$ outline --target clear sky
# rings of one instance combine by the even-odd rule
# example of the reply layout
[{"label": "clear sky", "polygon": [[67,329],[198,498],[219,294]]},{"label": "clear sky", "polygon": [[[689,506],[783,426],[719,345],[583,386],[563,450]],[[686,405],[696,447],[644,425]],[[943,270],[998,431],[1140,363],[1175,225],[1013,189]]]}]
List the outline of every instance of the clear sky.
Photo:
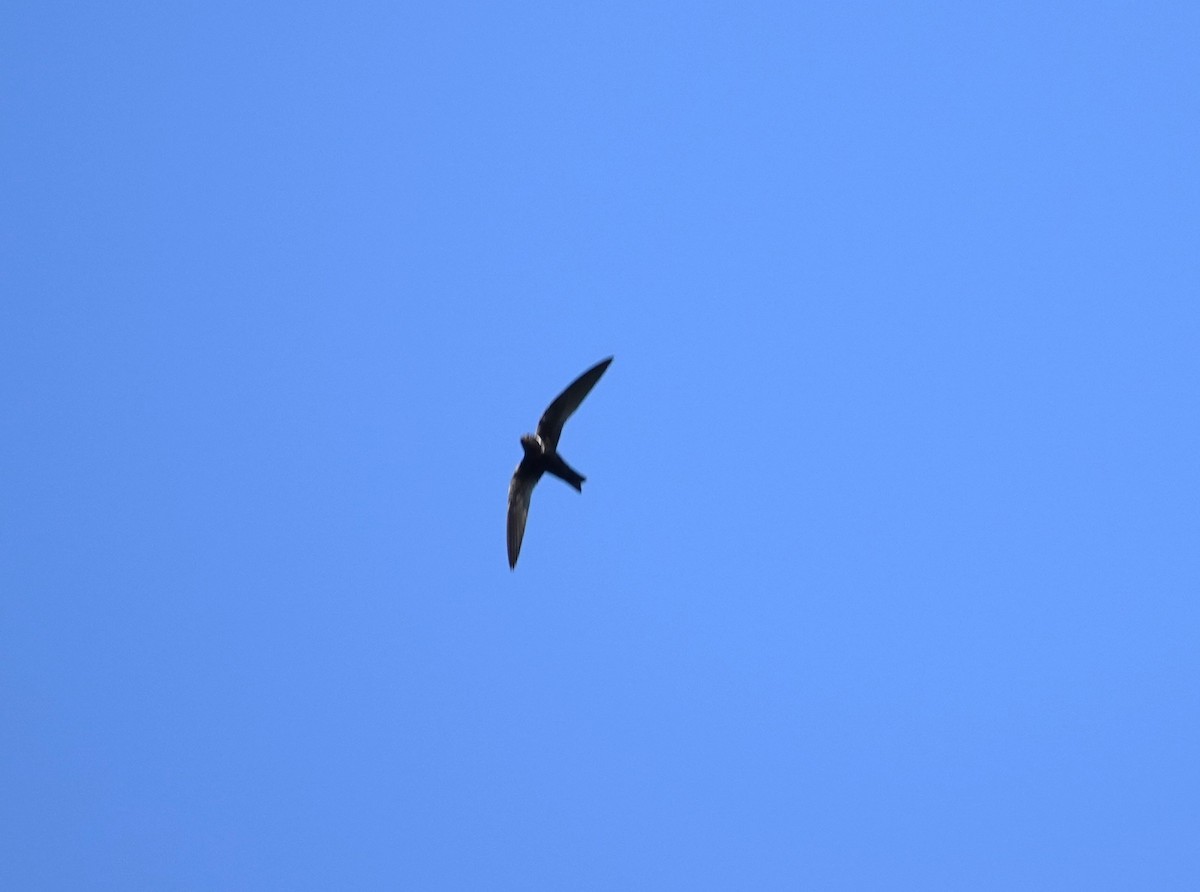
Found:
[{"label": "clear sky", "polygon": [[[5,3],[0,30],[0,888],[16,890],[437,889],[1194,890],[1200,847],[1200,8],[1198,3],[442,3]],[[535,492],[520,564],[507,568],[504,500],[523,434],[571,378],[610,354],[616,360],[563,433],[562,454],[588,478],[581,495],[549,478]]]}]

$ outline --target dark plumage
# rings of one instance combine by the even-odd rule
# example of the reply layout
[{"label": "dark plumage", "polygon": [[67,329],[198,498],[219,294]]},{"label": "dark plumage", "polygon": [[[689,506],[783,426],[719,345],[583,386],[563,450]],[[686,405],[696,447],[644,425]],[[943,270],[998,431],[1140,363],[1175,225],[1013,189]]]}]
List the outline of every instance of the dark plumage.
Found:
[{"label": "dark plumage", "polygon": [[545,472],[558,477],[580,492],[586,478],[566,464],[556,450],[563,426],[607,369],[613,357],[609,357],[583,373],[552,402],[539,420],[535,434],[526,434],[520,438],[525,454],[515,471],[509,486],[507,522],[507,546],[510,568],[515,568],[524,533],[532,490]]}]

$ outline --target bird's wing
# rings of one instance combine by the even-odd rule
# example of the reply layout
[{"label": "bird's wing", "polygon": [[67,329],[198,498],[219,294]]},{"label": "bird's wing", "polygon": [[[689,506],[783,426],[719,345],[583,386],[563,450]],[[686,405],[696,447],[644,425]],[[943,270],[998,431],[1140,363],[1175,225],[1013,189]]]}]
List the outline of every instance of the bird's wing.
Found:
[{"label": "bird's wing", "polygon": [[507,549],[510,569],[514,569],[520,550],[525,529],[532,491],[540,475],[525,473],[525,464],[523,460],[516,470],[510,483],[508,499],[507,524]]},{"label": "bird's wing", "polygon": [[546,409],[538,423],[536,432],[548,451],[555,451],[564,424],[575,411],[609,366],[613,357],[609,357],[586,371],[567,387]]}]

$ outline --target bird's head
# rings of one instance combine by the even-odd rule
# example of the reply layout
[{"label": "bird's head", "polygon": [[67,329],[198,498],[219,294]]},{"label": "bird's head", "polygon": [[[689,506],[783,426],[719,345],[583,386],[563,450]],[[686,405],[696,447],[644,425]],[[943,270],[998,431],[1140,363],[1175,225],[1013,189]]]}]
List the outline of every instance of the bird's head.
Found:
[{"label": "bird's head", "polygon": [[544,451],[542,442],[539,437],[534,434],[525,434],[520,439],[522,446],[527,454],[537,455],[541,455]]}]

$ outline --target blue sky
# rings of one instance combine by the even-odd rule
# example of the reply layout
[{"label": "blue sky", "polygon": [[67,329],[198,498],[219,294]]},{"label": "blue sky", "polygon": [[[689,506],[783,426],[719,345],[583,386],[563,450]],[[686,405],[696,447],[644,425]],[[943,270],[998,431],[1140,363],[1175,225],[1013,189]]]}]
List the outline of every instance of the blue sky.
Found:
[{"label": "blue sky", "polygon": [[[0,443],[0,886],[10,889],[1186,889],[1200,873],[1200,422],[1200,8],[1193,3],[7,4],[0,16],[0,397],[6,428]],[[551,478],[536,490],[520,565],[505,564],[505,494],[522,435],[573,376],[610,353],[616,361],[563,434],[562,454],[589,479],[581,496]]]}]

